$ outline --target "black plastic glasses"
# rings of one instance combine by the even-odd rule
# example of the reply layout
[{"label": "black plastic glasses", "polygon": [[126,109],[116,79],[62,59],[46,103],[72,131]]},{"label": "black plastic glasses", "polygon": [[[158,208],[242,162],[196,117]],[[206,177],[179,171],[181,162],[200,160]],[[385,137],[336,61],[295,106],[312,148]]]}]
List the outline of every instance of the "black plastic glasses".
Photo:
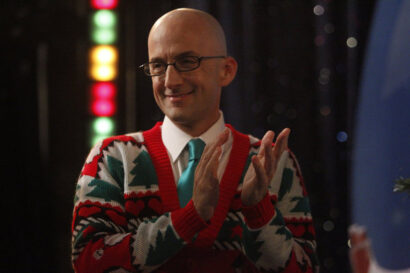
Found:
[{"label": "black plastic glasses", "polygon": [[191,71],[197,69],[200,65],[201,61],[205,59],[220,58],[226,58],[226,56],[204,56],[200,57],[194,56],[181,56],[177,57],[173,63],[167,63],[160,61],[154,61],[143,64],[139,67],[143,69],[144,73],[148,76],[159,76],[165,74],[168,66],[170,65],[174,66],[177,71],[182,72],[186,72]]}]

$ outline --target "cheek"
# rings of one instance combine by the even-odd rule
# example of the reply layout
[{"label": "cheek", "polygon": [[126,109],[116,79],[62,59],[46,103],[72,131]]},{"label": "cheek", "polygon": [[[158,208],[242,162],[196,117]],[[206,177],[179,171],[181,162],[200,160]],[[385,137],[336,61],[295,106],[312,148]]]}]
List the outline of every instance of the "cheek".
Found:
[{"label": "cheek", "polygon": [[159,80],[154,80],[153,78],[152,82],[152,86],[154,95],[156,97],[160,95],[162,91],[163,87],[163,86]]}]

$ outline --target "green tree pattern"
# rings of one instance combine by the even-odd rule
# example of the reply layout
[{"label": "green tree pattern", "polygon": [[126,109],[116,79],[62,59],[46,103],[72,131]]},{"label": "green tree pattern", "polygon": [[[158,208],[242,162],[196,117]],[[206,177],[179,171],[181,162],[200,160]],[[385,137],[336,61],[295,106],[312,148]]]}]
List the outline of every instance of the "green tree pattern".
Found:
[{"label": "green tree pattern", "polygon": [[81,188],[81,186],[82,185],[78,184],[77,183],[76,188],[74,199],[74,203],[76,203],[79,199],[79,198],[78,194]]},{"label": "green tree pattern", "polygon": [[157,182],[157,178],[155,170],[150,157],[148,153],[144,150],[140,152],[140,153],[133,162],[136,166],[131,170],[131,174],[135,175],[135,176],[129,185],[130,186],[143,186],[147,188],[151,188],[152,184],[153,185],[159,184]]},{"label": "green tree pattern", "polygon": [[108,169],[110,173],[113,178],[117,183],[117,184],[123,192],[124,186],[124,170],[123,163],[119,160],[111,156],[107,156],[107,161]]},{"label": "green tree pattern", "polygon": [[295,207],[290,211],[292,212],[301,212],[305,214],[303,215],[306,215],[310,213],[310,210],[309,201],[308,197],[295,197],[290,200],[292,201],[297,201],[297,203]]},{"label": "green tree pattern", "polygon": [[253,261],[255,264],[261,256],[262,254],[259,250],[263,243],[263,241],[257,241],[257,239],[260,233],[260,230],[256,231],[251,231],[245,226],[243,234],[244,246],[247,257]]},{"label": "green tree pattern", "polygon": [[292,186],[293,180],[293,172],[291,169],[287,168],[285,168],[283,172],[281,184],[280,189],[278,195],[278,199],[279,201],[282,200],[285,194],[290,192]]},{"label": "green tree pattern", "polygon": [[94,197],[104,199],[104,201],[108,202],[115,201],[113,202],[123,203],[123,193],[120,188],[107,182],[103,180],[98,179],[94,179],[87,185],[91,187],[95,186],[92,191],[87,194],[86,196]]},{"label": "green tree pattern", "polygon": [[183,247],[183,240],[178,238],[177,237],[171,227],[172,226],[168,226],[165,232],[165,235],[159,230],[156,237],[156,242],[155,246],[150,245],[148,255],[145,263],[149,266],[153,266],[161,264],[174,255]]},{"label": "green tree pattern", "polygon": [[285,224],[285,222],[281,213],[279,210],[276,210],[276,214],[272,221],[271,221],[270,225],[275,225],[279,227],[277,231],[276,230],[276,234],[285,235],[287,240],[291,239],[293,235],[291,233],[286,227]]}]

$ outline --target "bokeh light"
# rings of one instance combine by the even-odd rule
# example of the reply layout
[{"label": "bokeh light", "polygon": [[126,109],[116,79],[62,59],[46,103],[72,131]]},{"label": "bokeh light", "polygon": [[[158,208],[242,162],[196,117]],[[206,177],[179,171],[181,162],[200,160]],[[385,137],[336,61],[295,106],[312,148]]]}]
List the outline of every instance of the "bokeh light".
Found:
[{"label": "bokeh light", "polygon": [[91,0],[91,6],[96,9],[112,9],[116,7],[118,3],[118,0]]},{"label": "bokeh light", "polygon": [[107,136],[113,133],[114,127],[114,123],[112,119],[107,117],[100,117],[95,119],[92,126],[95,133],[96,131],[97,135],[107,135]]},{"label": "bokeh light", "polygon": [[338,132],[336,137],[339,142],[346,142],[348,138],[348,134],[344,131],[339,131],[341,132]]},{"label": "bokeh light", "polygon": [[347,46],[350,48],[355,48],[357,46],[358,42],[356,38],[354,37],[349,37],[346,42]]},{"label": "bokeh light", "polygon": [[315,5],[315,7],[313,9],[313,13],[318,16],[323,15],[325,11],[326,10],[322,7],[324,6],[319,5]]},{"label": "bokeh light", "polygon": [[116,87],[113,83],[109,82],[96,82],[98,83],[94,83],[91,88],[93,97],[96,99],[103,99],[107,100],[111,99],[115,96],[116,92]]}]

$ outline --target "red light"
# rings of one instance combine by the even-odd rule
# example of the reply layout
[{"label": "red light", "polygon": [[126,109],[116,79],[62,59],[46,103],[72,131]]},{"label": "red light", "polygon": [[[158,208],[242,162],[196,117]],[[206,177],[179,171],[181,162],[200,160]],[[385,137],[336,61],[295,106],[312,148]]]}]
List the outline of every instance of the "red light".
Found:
[{"label": "red light", "polygon": [[100,99],[110,100],[111,99],[115,96],[116,92],[116,87],[113,83],[105,82],[97,82],[99,83],[94,83],[92,87],[91,88],[92,91],[91,91],[94,98],[99,100]]},{"label": "red light", "polygon": [[112,9],[116,7],[118,3],[118,0],[91,0],[91,4],[93,8],[98,9]]},{"label": "red light", "polygon": [[104,100],[96,100],[98,101],[94,101],[92,105],[92,111],[95,116],[112,116],[115,112],[115,107],[112,101]]}]

